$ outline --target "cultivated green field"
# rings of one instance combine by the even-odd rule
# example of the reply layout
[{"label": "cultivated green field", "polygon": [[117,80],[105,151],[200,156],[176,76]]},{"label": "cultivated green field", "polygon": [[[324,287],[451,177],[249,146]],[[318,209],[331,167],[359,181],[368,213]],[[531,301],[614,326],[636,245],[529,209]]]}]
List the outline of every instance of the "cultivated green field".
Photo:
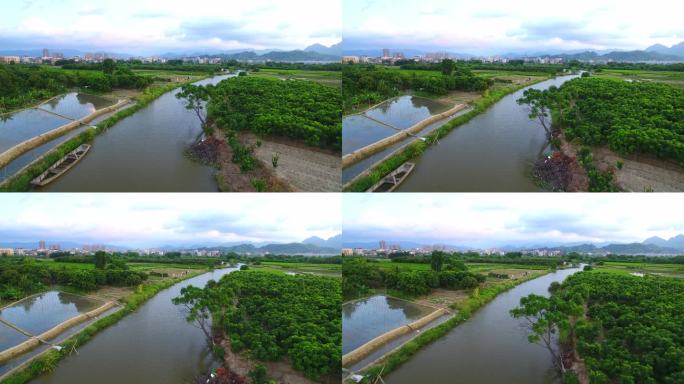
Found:
[{"label": "cultivated green field", "polygon": [[324,264],[302,263],[278,262],[261,262],[260,265],[250,265],[250,268],[267,271],[288,272],[304,274],[321,275],[335,277],[341,277],[341,264]]},{"label": "cultivated green field", "polygon": [[314,81],[321,84],[330,86],[341,87],[341,72],[333,71],[311,71],[291,69],[260,69],[259,71],[250,73],[250,76],[284,79],[290,79]]},{"label": "cultivated green field", "polygon": [[662,264],[640,263],[618,262],[606,262],[602,265],[594,265],[593,268],[598,271],[622,274],[642,273],[644,274],[669,277],[684,278],[684,265],[680,264]]},{"label": "cultivated green field", "polygon": [[593,73],[593,76],[598,77],[610,78],[628,80],[655,82],[668,84],[680,88],[684,88],[684,72],[666,71],[653,71],[641,70],[619,69],[604,69],[600,72]]}]

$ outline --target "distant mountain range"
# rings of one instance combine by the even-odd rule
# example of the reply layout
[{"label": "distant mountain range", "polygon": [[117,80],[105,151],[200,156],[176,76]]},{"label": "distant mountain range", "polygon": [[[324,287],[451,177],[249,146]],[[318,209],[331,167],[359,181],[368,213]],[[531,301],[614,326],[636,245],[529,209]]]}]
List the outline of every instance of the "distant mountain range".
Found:
[{"label": "distant mountain range", "polygon": [[[341,60],[341,42],[330,47],[320,44],[314,44],[302,50],[294,50],[286,51],[275,49],[256,50],[252,49],[217,51],[199,51],[169,52],[156,55],[152,54],[143,56],[157,56],[167,59],[176,59],[184,57],[218,57],[230,60],[266,60],[292,62],[332,62]],[[31,49],[27,50],[0,50],[0,55],[17,56],[25,56],[38,57],[42,56],[42,49]],[[50,53],[57,52],[63,53],[66,58],[77,56],[83,57],[87,53],[103,52],[101,51],[84,51],[72,49],[49,49]],[[141,56],[124,53],[119,53],[105,52],[110,57],[121,59],[125,59]]]},{"label": "distant mountain range", "polygon": [[[108,245],[104,244],[105,248],[117,251],[122,251],[145,248],[154,248],[166,251],[174,251],[195,249],[202,250],[218,250],[224,252],[249,253],[258,255],[268,253],[272,254],[293,255],[339,255],[341,247],[341,235],[337,235],[326,240],[315,236],[306,239],[302,242],[284,243],[232,243],[213,245],[170,245],[138,247]],[[0,248],[14,248],[35,249],[39,246],[37,241],[35,242],[0,242]],[[52,241],[46,240],[46,246],[57,244],[64,250],[80,248],[85,244],[71,241]]]},{"label": "distant mountain range", "polygon": [[[526,57],[561,57],[567,60],[593,61],[646,62],[684,62],[684,42],[669,47],[659,44],[653,45],[643,50],[622,51],[614,49],[610,50],[550,50],[534,52],[512,52],[500,54],[498,56],[511,59],[518,59]],[[378,57],[382,56],[382,49],[362,49],[346,48],[342,50],[344,55],[348,55]],[[390,48],[390,54],[397,52],[402,52],[407,59],[416,56],[425,55],[428,51],[417,49]],[[493,55],[478,55],[447,50],[435,49],[429,52],[444,51],[448,52],[452,57],[459,59],[467,59]]]},{"label": "distant mountain range", "polygon": [[679,44],[676,44],[670,47],[665,46],[661,44],[656,44],[651,46],[646,49],[646,51],[651,52],[656,52],[661,54],[679,56],[684,58],[684,42],[680,42]]},{"label": "distant mountain range", "polygon": [[[667,240],[659,237],[652,237],[647,239],[642,242],[626,243],[586,243],[543,245],[508,245],[494,248],[509,252],[516,251],[544,250],[559,251],[566,253],[574,252],[581,253],[605,253],[635,255],[655,255],[684,254],[684,234],[680,234]],[[379,242],[370,242],[346,240],[342,243],[344,248],[352,248],[379,249]],[[410,250],[435,245],[410,241],[398,241],[386,240],[387,245],[396,244],[400,245],[402,249]],[[462,245],[446,244],[446,249],[454,251],[467,251],[481,249],[483,247],[474,247],[466,245]]]},{"label": "distant mountain range", "polygon": [[326,248],[333,248],[338,250],[342,248],[342,235],[340,234],[326,240],[319,237],[315,236],[310,237],[302,241],[303,244],[310,244]]}]

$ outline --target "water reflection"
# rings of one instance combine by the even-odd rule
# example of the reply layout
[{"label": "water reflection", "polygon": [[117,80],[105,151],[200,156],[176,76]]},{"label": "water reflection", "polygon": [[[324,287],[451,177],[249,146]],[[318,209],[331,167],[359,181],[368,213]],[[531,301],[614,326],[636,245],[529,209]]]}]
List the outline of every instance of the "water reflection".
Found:
[{"label": "water reflection", "polygon": [[426,315],[435,309],[383,295],[378,295],[367,298],[343,304],[343,342],[342,349],[343,353],[349,352],[378,336],[402,325],[410,323]]},{"label": "water reflection", "polygon": [[34,335],[44,332],[60,323],[77,315],[92,310],[103,303],[79,296],[57,291],[50,291],[29,298],[0,311],[0,318],[25,330]]}]

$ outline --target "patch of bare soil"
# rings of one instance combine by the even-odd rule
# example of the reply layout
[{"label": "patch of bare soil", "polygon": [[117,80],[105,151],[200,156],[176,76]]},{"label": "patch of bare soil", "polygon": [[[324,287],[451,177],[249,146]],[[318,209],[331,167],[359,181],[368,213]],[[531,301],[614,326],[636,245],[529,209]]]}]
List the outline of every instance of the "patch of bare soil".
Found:
[{"label": "patch of bare soil", "polygon": [[577,159],[578,148],[574,144],[567,141],[561,130],[556,130],[553,135],[559,139],[561,144],[560,151],[564,157],[566,157],[572,160],[568,166],[568,172],[569,178],[565,189],[564,190],[568,192],[576,192],[587,191],[589,186],[589,180],[585,170],[579,163]]},{"label": "patch of bare soil", "polygon": [[236,353],[231,350],[229,340],[224,336],[221,342],[225,352],[224,359],[224,363],[225,367],[241,376],[247,376],[258,364],[262,365],[266,368],[269,377],[278,383],[289,384],[309,384],[322,383],[326,384],[339,383],[339,377],[334,378],[332,377],[323,378],[320,382],[313,381],[305,377],[302,373],[295,371],[287,361],[265,362],[258,361],[253,361],[242,355]]},{"label": "patch of bare soil", "polygon": [[292,190],[291,186],[267,168],[261,160],[256,169],[250,172],[243,173],[238,165],[232,162],[233,153],[232,149],[225,139],[224,134],[221,130],[215,129],[213,135],[215,139],[222,142],[216,149],[216,162],[219,167],[217,174],[217,180],[220,191],[241,192],[256,192],[257,190],[254,184],[254,180],[261,180],[266,184],[267,190],[275,192]]},{"label": "patch of bare soil", "polygon": [[448,290],[440,288],[434,290],[429,294],[412,301],[419,304],[431,307],[444,308],[450,307],[453,303],[461,303],[468,299],[468,292],[464,290]]},{"label": "patch of bare soil", "polygon": [[481,94],[477,92],[452,91],[447,94],[436,99],[436,101],[449,104],[450,105],[469,103],[481,97]]},{"label": "patch of bare soil", "polygon": [[[634,192],[643,192],[647,191],[658,192],[679,192],[684,191],[684,170],[680,165],[670,161],[660,160],[648,155],[640,155],[620,156],[609,149],[605,147],[597,147],[593,149],[593,155],[599,169],[607,169],[611,167],[615,169],[615,178],[617,186],[622,190]],[[617,167],[618,162],[622,162],[622,170]]]},{"label": "patch of bare soil", "polygon": [[88,294],[87,297],[91,297],[97,299],[108,301],[118,301],[132,293],[133,289],[129,287],[123,287],[105,286],[94,291]]},{"label": "patch of bare soil", "polygon": [[[341,175],[341,154],[310,147],[292,139],[270,137],[261,139],[261,145],[257,146],[257,136],[251,133],[241,133],[240,137],[243,142],[255,147],[255,157],[263,163],[265,167],[275,172],[276,176],[284,180],[297,191],[314,192],[338,192],[342,190]],[[272,166],[273,157],[277,157],[277,168]]]}]

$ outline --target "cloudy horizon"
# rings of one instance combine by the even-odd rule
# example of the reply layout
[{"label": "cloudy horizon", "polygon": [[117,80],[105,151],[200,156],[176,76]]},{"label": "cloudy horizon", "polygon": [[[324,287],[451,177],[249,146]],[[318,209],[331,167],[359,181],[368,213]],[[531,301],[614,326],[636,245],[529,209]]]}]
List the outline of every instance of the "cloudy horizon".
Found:
[{"label": "cloudy horizon", "polygon": [[126,247],[147,247],[237,243],[282,243],[299,242],[311,236],[317,236],[326,239],[341,233],[341,196],[334,194],[169,194],[115,194],[12,194],[0,196],[0,210],[4,219],[0,222],[0,243],[50,241],[73,242],[81,244],[103,244]]},{"label": "cloudy horizon", "polygon": [[94,3],[74,0],[19,0],[3,4],[3,11],[0,15],[0,46],[4,50],[32,50],[46,48],[53,50],[74,49],[84,51],[102,51],[133,54],[160,54],[168,52],[210,50],[214,51],[278,49],[283,50],[303,49],[308,46],[317,43],[329,46],[341,41],[341,0],[321,2],[313,0],[297,0],[286,2],[275,0],[254,0],[247,2],[223,2],[219,0],[198,0],[191,3],[178,0],[169,0],[162,3],[149,0],[105,0]]},{"label": "cloudy horizon", "polygon": [[492,248],[506,246],[537,246],[547,244],[610,243],[625,243],[640,242],[652,236],[658,236],[666,239],[684,233],[684,197],[674,194],[648,194],[648,199],[642,194],[631,195],[547,194],[543,197],[533,194],[449,194],[427,193],[423,194],[381,194],[375,195],[345,194],[343,198],[343,243],[389,241],[393,242],[402,241],[423,244],[442,244],[482,248]]},{"label": "cloudy horizon", "polygon": [[403,0],[344,0],[343,5],[343,34],[345,51],[365,49],[415,49],[427,51],[448,51],[469,54],[496,54],[549,51],[615,50],[642,50],[653,44],[673,45],[684,41],[684,25],[681,21],[680,6],[673,0],[656,0],[645,7],[637,3],[612,0],[603,1],[579,0],[571,4],[557,0],[541,3],[537,0],[470,2],[459,0],[426,0],[418,2]]}]

